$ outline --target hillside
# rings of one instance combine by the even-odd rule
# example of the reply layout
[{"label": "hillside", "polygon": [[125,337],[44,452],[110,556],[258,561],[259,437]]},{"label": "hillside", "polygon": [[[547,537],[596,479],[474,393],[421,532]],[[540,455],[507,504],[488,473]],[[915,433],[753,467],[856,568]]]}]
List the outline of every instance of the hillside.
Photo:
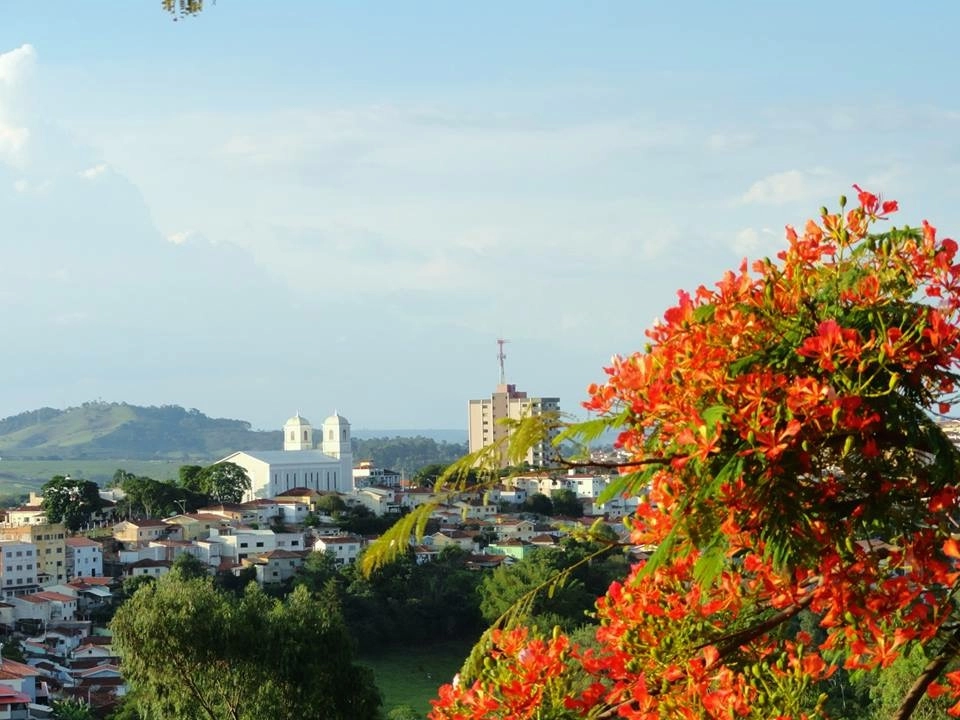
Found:
[{"label": "hillside", "polygon": [[0,457],[7,459],[174,459],[181,460],[196,459],[209,460],[239,449],[274,449],[282,443],[281,432],[252,431],[250,423],[238,420],[209,417],[195,409],[187,410],[178,406],[143,407],[120,403],[92,402],[64,410],[45,408],[26,412],[0,420]]},{"label": "hillside", "polygon": [[[0,458],[5,461],[0,469],[0,483],[8,466],[17,461],[140,461],[209,462],[238,450],[265,450],[283,447],[281,431],[254,431],[247,421],[209,417],[195,409],[187,410],[178,406],[143,407],[121,403],[91,402],[64,410],[45,408],[22,413],[0,420]],[[435,439],[464,435],[459,431],[360,431],[353,441],[355,460],[372,460],[377,466],[390,468],[411,474],[424,465],[450,462],[466,453],[466,443]]]}]

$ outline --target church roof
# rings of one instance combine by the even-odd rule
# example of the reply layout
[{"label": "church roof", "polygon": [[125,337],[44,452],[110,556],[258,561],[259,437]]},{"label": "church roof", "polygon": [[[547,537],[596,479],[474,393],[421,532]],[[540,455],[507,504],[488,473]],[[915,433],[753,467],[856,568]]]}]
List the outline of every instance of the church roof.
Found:
[{"label": "church roof", "polygon": [[339,465],[340,460],[319,450],[298,450],[294,451],[274,450],[252,450],[250,451],[242,451],[243,454],[260,461],[277,466],[287,465],[324,464]]}]

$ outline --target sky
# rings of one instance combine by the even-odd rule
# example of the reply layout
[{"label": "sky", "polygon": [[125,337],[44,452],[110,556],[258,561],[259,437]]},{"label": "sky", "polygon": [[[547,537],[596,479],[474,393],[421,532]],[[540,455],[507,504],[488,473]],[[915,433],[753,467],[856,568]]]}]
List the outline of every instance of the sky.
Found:
[{"label": "sky", "polygon": [[497,338],[506,338],[506,379],[532,395],[555,396],[574,415],[612,356],[643,349],[646,329],[674,302],[678,289],[713,283],[742,260],[776,254],[787,224],[799,225],[858,184],[901,202],[900,224],[929,219],[946,237],[960,234],[960,51],[954,37],[960,10],[947,3],[590,2],[401,3],[219,0],[197,16],[174,22],[157,0],[63,3],[5,3],[0,31],[0,372],[0,418],[45,406],[64,408],[96,400],[185,407],[275,430],[296,410],[318,423],[336,408],[358,429],[465,428],[467,399],[489,396],[498,381]]}]

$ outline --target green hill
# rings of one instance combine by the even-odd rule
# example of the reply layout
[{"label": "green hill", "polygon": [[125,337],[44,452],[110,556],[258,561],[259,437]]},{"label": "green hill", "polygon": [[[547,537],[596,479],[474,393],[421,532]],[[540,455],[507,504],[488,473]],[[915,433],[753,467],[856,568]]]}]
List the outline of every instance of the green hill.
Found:
[{"label": "green hill", "polygon": [[233,419],[211,418],[195,409],[187,410],[178,406],[143,407],[119,403],[91,402],[64,410],[44,408],[23,413],[0,420],[0,457],[7,459],[37,460],[98,459],[128,459],[151,460],[164,459],[209,461],[239,449],[274,449],[282,444],[281,432],[254,431],[248,422]]}]

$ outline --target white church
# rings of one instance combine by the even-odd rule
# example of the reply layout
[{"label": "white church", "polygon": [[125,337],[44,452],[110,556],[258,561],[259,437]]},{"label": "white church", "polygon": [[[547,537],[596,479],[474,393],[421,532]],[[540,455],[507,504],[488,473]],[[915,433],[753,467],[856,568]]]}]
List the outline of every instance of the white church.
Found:
[{"label": "white church", "polygon": [[267,451],[240,451],[223,458],[220,462],[232,462],[245,469],[251,480],[251,490],[243,500],[273,498],[285,491],[303,488],[319,491],[350,492],[353,488],[352,474],[353,464],[349,421],[336,412],[323,421],[319,448],[314,445],[313,428],[308,420],[298,413],[285,422],[283,429],[284,441],[283,450]]}]

